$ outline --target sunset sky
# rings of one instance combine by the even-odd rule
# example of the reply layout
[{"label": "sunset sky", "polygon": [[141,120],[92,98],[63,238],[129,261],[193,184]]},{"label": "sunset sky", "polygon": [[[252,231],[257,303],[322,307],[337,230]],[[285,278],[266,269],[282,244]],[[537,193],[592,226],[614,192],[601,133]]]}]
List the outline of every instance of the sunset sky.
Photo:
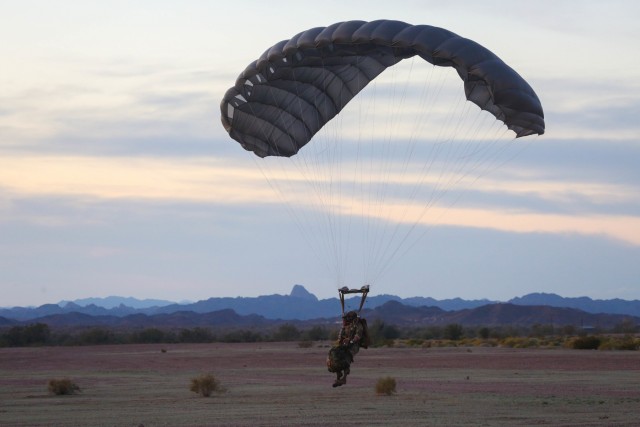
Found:
[{"label": "sunset sky", "polygon": [[[220,100],[241,71],[267,48],[306,29],[347,20],[393,19],[442,27],[483,44],[520,73],[536,91],[545,110],[546,134],[518,139],[514,158],[469,186],[454,204],[436,207],[416,225],[415,239],[372,285],[372,293],[450,298],[505,300],[533,292],[550,292],[569,297],[640,299],[640,3],[633,1],[437,1],[351,2],[327,0],[318,7],[302,1],[0,1],[0,246],[0,306],[33,305],[89,297],[116,295],[184,301],[220,296],[251,296],[289,293],[294,284],[301,284],[320,298],[335,297],[338,284],[311,249],[249,154],[230,138],[220,123]],[[346,286],[359,287],[364,284],[350,279]],[[353,138],[347,126],[344,139]],[[398,211],[412,208],[399,204]]]}]

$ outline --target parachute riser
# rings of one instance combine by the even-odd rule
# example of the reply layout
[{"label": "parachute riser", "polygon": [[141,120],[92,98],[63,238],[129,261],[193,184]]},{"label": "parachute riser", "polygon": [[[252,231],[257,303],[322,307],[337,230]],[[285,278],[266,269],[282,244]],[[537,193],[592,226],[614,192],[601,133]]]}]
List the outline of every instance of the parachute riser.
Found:
[{"label": "parachute riser", "polygon": [[358,313],[360,313],[363,307],[367,297],[369,290],[369,285],[365,285],[359,289],[350,289],[345,286],[345,287],[338,289],[340,299],[342,315],[344,316],[345,312],[345,294],[359,293],[362,294],[360,303]]}]

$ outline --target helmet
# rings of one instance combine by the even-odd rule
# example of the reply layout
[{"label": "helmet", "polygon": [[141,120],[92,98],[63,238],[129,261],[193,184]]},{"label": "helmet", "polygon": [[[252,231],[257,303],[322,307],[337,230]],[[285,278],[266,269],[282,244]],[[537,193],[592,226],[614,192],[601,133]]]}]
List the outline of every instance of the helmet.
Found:
[{"label": "helmet", "polygon": [[343,315],[343,320],[350,322],[353,321],[358,318],[358,315],[356,311],[349,311]]}]

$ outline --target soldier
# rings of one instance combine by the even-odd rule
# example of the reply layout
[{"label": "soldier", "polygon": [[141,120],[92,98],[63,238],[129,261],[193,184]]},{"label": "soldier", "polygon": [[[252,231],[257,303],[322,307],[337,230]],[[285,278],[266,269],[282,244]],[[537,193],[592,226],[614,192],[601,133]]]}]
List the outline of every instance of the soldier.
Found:
[{"label": "soldier", "polygon": [[355,311],[350,311],[343,315],[343,324],[338,336],[338,345],[331,348],[327,360],[328,371],[336,373],[337,378],[332,387],[337,387],[346,384],[346,380],[347,376],[350,372],[350,365],[354,359],[354,355],[358,353],[359,349],[362,344],[366,348],[368,343],[362,341],[368,339],[366,332],[364,319],[360,319],[358,315]]}]

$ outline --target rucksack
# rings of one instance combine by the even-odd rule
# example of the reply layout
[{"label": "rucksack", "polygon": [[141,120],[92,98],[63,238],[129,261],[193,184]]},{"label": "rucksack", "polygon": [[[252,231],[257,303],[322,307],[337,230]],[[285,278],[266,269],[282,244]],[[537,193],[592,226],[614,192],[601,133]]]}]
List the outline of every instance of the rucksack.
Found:
[{"label": "rucksack", "polygon": [[360,341],[360,347],[367,349],[371,344],[371,339],[369,334],[368,327],[366,319],[362,318],[359,319],[363,329],[362,337]]}]

